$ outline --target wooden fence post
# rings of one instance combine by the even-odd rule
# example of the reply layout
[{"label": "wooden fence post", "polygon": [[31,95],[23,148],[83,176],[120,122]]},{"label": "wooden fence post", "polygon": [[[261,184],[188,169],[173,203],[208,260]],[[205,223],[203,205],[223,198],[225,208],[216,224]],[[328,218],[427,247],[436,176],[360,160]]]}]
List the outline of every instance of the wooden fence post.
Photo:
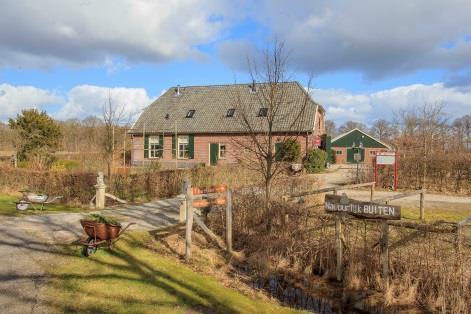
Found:
[{"label": "wooden fence post", "polygon": [[185,195],[185,197],[181,204],[180,203],[179,214],[179,222],[182,223],[186,221],[186,217],[187,201],[187,189],[190,183],[189,184],[189,179],[185,179],[183,184],[181,193]]},{"label": "wooden fence post", "polygon": [[381,249],[381,253],[382,271],[383,287],[384,291],[387,291],[389,287],[389,228],[388,221],[385,219],[382,223],[382,232],[380,244]]},{"label": "wooden fence post", "polygon": [[226,193],[226,238],[227,250],[230,254],[232,251],[232,192],[229,188]]},{"label": "wooden fence post", "polygon": [[191,184],[192,183],[188,182],[186,192],[186,222],[185,243],[185,260],[188,262],[191,256],[191,236],[193,221],[193,195],[192,191]]},{"label": "wooden fence post", "polygon": [[375,189],[375,184],[373,184],[371,185],[370,194],[370,201],[373,201]]},{"label": "wooden fence post", "polygon": [[341,281],[342,279],[343,256],[342,232],[341,217],[338,213],[335,216],[335,223],[336,245],[337,260],[336,271],[336,277],[337,281]]},{"label": "wooden fence post", "polygon": [[455,242],[454,244],[455,248],[455,268],[457,273],[461,276],[461,248],[462,244],[461,233],[461,226],[458,224],[457,224]]},{"label": "wooden fence post", "polygon": [[422,190],[420,194],[420,220],[424,220],[424,198],[425,190]]}]

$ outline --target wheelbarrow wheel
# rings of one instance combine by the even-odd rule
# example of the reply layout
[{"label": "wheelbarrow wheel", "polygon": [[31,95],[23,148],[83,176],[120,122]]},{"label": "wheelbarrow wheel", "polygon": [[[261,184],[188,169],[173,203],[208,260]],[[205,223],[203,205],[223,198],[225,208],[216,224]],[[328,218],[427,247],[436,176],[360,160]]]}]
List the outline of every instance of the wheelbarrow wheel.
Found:
[{"label": "wheelbarrow wheel", "polygon": [[95,253],[97,249],[96,245],[95,244],[95,240],[92,238],[88,240],[88,245],[84,245],[82,253],[83,253],[83,255],[87,257]]}]

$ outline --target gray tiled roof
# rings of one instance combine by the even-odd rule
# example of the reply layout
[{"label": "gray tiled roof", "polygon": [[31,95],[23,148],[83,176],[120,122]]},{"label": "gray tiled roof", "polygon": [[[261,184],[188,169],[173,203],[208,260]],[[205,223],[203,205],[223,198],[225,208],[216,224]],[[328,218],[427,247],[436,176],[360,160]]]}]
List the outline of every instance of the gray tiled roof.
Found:
[{"label": "gray tiled roof", "polygon": [[[257,93],[250,92],[249,84],[242,84],[180,87],[180,95],[176,96],[175,87],[169,89],[149,106],[144,110],[130,133],[149,133],[174,132],[176,124],[178,133],[194,134],[199,133],[243,133],[247,132],[241,120],[242,112],[250,119],[250,123],[259,132],[266,130],[267,118],[256,117],[260,108],[266,106],[262,100],[269,90],[268,84],[256,83]],[[278,93],[281,105],[276,117],[273,130],[277,132],[313,132],[315,115],[318,104],[313,101],[298,82],[287,82],[279,85],[282,92]],[[235,108],[235,115],[231,118],[225,116],[229,108]],[[188,110],[195,110],[194,117],[186,118]],[[296,119],[301,111],[304,111],[301,118]]]}]

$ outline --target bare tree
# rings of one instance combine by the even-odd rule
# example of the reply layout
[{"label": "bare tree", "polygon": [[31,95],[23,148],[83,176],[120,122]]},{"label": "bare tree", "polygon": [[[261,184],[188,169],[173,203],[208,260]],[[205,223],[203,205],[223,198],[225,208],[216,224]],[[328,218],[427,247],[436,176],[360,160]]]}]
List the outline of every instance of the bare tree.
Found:
[{"label": "bare tree", "polygon": [[[272,215],[270,206],[273,182],[283,169],[283,156],[277,155],[274,147],[276,143],[285,143],[289,140],[296,140],[300,134],[296,131],[303,122],[306,107],[311,100],[308,92],[303,89],[302,105],[290,106],[299,99],[292,99],[288,93],[290,87],[286,84],[290,79],[288,66],[289,54],[285,52],[284,43],[276,41],[271,48],[268,48],[262,52],[263,58],[261,64],[249,60],[249,70],[253,83],[243,92],[251,92],[257,99],[256,103],[245,103],[242,99],[240,92],[236,93],[235,98],[237,117],[247,136],[242,139],[234,140],[235,145],[239,146],[244,153],[238,156],[239,160],[247,167],[259,173],[263,179],[265,192],[264,205],[267,227],[269,233],[272,226]],[[310,78],[306,88],[310,92]],[[279,129],[280,125],[284,126],[282,133]],[[255,84],[256,81],[264,83]]]},{"label": "bare tree", "polygon": [[471,149],[471,115],[466,115],[459,118],[455,119],[452,125],[453,130],[455,134],[456,138],[459,142],[459,146],[463,147],[466,151],[467,150]]},{"label": "bare tree", "polygon": [[336,125],[334,121],[330,120],[325,120],[325,126],[326,134],[331,136],[334,137],[338,135],[338,133]]},{"label": "bare tree", "polygon": [[370,130],[371,134],[380,140],[390,142],[393,138],[395,134],[395,130],[391,123],[391,122],[388,121],[383,119],[377,119],[373,124]]},{"label": "bare tree", "polygon": [[353,121],[348,121],[343,124],[343,125],[339,127],[339,132],[341,133],[345,133],[354,129],[357,128],[361,130],[366,130],[367,126],[362,123]]},{"label": "bare tree", "polygon": [[[112,100],[111,93],[109,93],[106,101],[103,107],[103,123],[104,129],[103,148],[105,156],[107,167],[107,174],[109,178],[112,176],[112,168],[116,147],[120,141],[117,141],[119,137],[115,134],[117,127],[125,122],[124,117],[124,106],[116,106]],[[129,119],[126,121],[129,122]]]},{"label": "bare tree", "polygon": [[402,134],[399,140],[400,145],[404,148],[403,151],[409,150],[410,154],[416,154],[421,151],[422,157],[421,165],[417,165],[417,170],[421,169],[421,185],[424,189],[426,185],[427,167],[432,151],[444,151],[448,127],[447,122],[447,118],[443,111],[443,104],[439,102],[437,103],[425,103],[420,106],[415,106],[399,112],[399,117],[395,119],[402,129]]}]

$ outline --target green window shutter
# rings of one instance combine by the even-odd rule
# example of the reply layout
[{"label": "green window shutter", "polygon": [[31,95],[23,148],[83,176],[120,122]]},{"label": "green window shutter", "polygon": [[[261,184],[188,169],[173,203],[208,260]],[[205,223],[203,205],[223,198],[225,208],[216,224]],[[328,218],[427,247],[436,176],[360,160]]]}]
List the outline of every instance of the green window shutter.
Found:
[{"label": "green window shutter", "polygon": [[189,147],[188,149],[189,159],[194,159],[194,135],[189,135]]},{"label": "green window shutter", "polygon": [[175,135],[172,135],[172,158],[176,158],[176,139]]},{"label": "green window shutter", "polygon": [[144,158],[149,158],[149,135],[145,135],[144,140]]},{"label": "green window shutter", "polygon": [[159,150],[158,155],[161,159],[163,157],[164,141],[164,137],[163,135],[159,135],[159,144],[161,149]]},{"label": "green window shutter", "polygon": [[280,143],[275,143],[275,161],[281,161],[283,156],[282,157],[283,146],[283,142],[278,142]]}]

